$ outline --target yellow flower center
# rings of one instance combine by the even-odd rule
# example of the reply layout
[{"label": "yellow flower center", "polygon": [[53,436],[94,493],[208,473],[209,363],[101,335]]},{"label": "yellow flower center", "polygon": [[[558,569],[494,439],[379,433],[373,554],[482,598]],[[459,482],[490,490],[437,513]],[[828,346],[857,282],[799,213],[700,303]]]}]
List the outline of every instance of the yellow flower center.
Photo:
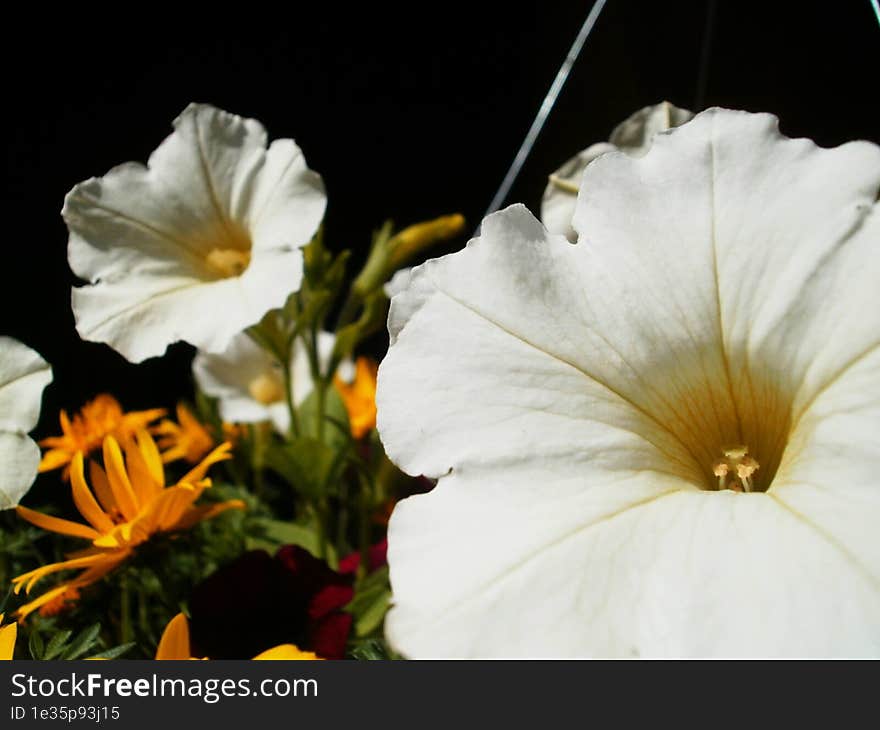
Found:
[{"label": "yellow flower center", "polygon": [[654,368],[637,403],[643,417],[652,421],[643,428],[652,443],[668,457],[666,466],[699,488],[708,491],[730,490],[746,493],[767,491],[776,480],[785,479],[789,465],[794,464],[802,448],[803,432],[801,418],[808,404],[796,402],[796,383],[785,370],[750,353],[722,350],[713,345],[701,351],[671,357]]},{"label": "yellow flower center", "polygon": [[250,262],[250,251],[233,248],[213,248],[206,257],[207,266],[223,278],[229,278],[241,275],[247,268]]},{"label": "yellow flower center", "polygon": [[252,243],[250,236],[242,227],[231,221],[225,221],[223,225],[203,234],[200,238],[199,248],[203,251],[208,251],[203,260],[210,277],[229,278],[240,276],[248,268],[251,259]]},{"label": "yellow flower center", "polygon": [[248,388],[250,394],[255,400],[263,405],[270,405],[284,400],[284,388],[280,376],[276,373],[270,372],[260,374],[260,375],[250,381]]}]

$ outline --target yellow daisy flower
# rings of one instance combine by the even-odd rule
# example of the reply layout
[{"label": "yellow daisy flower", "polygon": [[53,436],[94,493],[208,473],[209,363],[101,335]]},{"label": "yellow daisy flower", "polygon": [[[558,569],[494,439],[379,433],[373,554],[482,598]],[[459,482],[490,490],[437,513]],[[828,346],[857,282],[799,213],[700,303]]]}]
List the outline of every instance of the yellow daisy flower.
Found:
[{"label": "yellow daisy flower", "polygon": [[182,458],[190,463],[197,463],[207,453],[211,450],[215,443],[210,431],[197,419],[182,402],[176,406],[177,423],[169,419],[164,419],[152,429],[152,433],[157,436],[157,445],[160,451],[163,463],[168,463]]},{"label": "yellow daisy flower", "polygon": [[[17,625],[13,623],[6,626],[0,626],[0,660],[11,660],[13,657],[14,649],[17,636]],[[0,612],[0,623],[1,625],[5,614]]]},{"label": "yellow daisy flower", "polygon": [[334,384],[348,412],[351,431],[354,438],[359,439],[375,427],[376,423],[376,409],[375,396],[378,365],[371,359],[364,357],[359,357],[356,362],[354,379],[352,383],[347,383],[337,375],[334,380]]},{"label": "yellow daisy flower", "polygon": [[82,407],[79,413],[70,418],[65,410],[61,410],[59,419],[63,435],[45,438],[39,444],[47,448],[38,467],[41,473],[64,467],[63,478],[68,478],[71,461],[76,453],[81,452],[87,455],[101,447],[106,436],[113,436],[121,442],[131,438],[134,433],[165,414],[165,409],[154,409],[125,413],[117,400],[109,394],[101,394]]},{"label": "yellow daisy flower", "polygon": [[193,504],[212,482],[204,476],[211,465],[229,458],[230,443],[222,443],[175,485],[166,487],[162,461],[156,444],[146,430],[140,429],[123,446],[111,435],[103,439],[104,469],[94,462],[90,463],[91,490],[85,479],[83,453],[78,451],[72,458],[70,473],[73,501],[88,525],[46,515],[22,506],[16,508],[22,518],[46,530],[91,541],[89,547],[70,556],[68,560],[47,565],[19,576],[12,581],[17,594],[24,587],[27,594],[42,577],[64,570],[84,569],[78,576],[52,589],[19,609],[17,613],[22,618],[69,591],[94,583],[127,559],[135,547],[156,534],[184,530],[229,509],[244,509],[244,502],[237,500],[199,506]]},{"label": "yellow daisy flower", "polygon": [[[155,657],[156,660],[188,660],[197,658],[191,656],[190,639],[188,621],[184,613],[178,613],[167,625],[160,640]],[[252,658],[256,660],[317,660],[321,658],[311,652],[302,651],[293,644],[284,644],[269,649]]]}]

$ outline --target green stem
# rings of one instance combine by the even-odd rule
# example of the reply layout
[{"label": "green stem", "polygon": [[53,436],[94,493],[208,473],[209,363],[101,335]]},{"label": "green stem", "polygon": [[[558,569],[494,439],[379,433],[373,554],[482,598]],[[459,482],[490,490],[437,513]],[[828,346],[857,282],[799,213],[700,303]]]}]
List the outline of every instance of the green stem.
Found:
[{"label": "green stem", "polygon": [[358,504],[359,508],[359,533],[358,537],[360,558],[357,574],[359,580],[367,574],[371,540],[370,529],[371,507],[371,486],[368,479],[364,475],[360,475],[359,481],[360,485]]},{"label": "green stem", "polygon": [[125,644],[131,642],[134,634],[132,625],[131,608],[131,591],[129,579],[129,574],[122,575],[121,586],[121,608],[120,643]]},{"label": "green stem", "polygon": [[264,495],[265,480],[264,476],[266,453],[270,436],[264,428],[264,424],[259,423],[251,425],[251,431],[253,435],[253,444],[252,463],[254,474],[254,493],[258,499],[262,499]]},{"label": "green stem", "polygon": [[346,551],[346,534],[348,527],[348,483],[346,479],[341,479],[339,489],[339,501],[340,505],[337,517],[336,532],[336,549],[337,555],[344,555]]},{"label": "green stem", "polygon": [[283,376],[286,402],[290,417],[290,433],[293,438],[298,438],[300,434],[300,425],[293,399],[293,385],[292,366],[290,352],[282,359]]},{"label": "green stem", "polygon": [[313,324],[307,337],[303,338],[308,355],[311,378],[317,401],[315,412],[315,436],[317,440],[323,443],[326,393],[326,380],[321,370],[318,348],[318,333],[317,324]]},{"label": "green stem", "polygon": [[359,293],[352,289],[349,293],[341,309],[337,319],[336,328],[337,331],[343,327],[355,321],[358,310],[362,304],[363,298]]}]

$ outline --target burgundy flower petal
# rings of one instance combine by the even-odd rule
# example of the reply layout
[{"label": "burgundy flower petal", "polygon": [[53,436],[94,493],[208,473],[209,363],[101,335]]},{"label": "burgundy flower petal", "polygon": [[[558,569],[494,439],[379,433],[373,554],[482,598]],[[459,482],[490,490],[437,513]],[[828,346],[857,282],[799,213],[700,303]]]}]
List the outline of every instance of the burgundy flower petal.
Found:
[{"label": "burgundy flower petal", "polygon": [[314,623],[309,634],[309,646],[318,656],[327,659],[342,659],[345,655],[345,649],[353,618],[350,614],[342,612],[334,612],[319,621]]}]

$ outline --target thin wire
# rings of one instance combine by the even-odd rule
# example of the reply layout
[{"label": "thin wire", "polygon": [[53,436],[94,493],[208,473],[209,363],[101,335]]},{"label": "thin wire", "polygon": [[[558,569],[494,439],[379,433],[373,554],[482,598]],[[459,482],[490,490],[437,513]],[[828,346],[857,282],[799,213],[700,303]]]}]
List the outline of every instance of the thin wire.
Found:
[{"label": "thin wire", "polygon": [[498,210],[505,200],[546,121],[568,76],[599,16],[607,0],[596,0],[568,53],[541,105],[535,118],[502,182],[485,213],[484,217]]},{"label": "thin wire", "polygon": [[871,0],[871,4],[872,6],[879,24],[880,22],[880,4],[878,4],[878,0]]}]

